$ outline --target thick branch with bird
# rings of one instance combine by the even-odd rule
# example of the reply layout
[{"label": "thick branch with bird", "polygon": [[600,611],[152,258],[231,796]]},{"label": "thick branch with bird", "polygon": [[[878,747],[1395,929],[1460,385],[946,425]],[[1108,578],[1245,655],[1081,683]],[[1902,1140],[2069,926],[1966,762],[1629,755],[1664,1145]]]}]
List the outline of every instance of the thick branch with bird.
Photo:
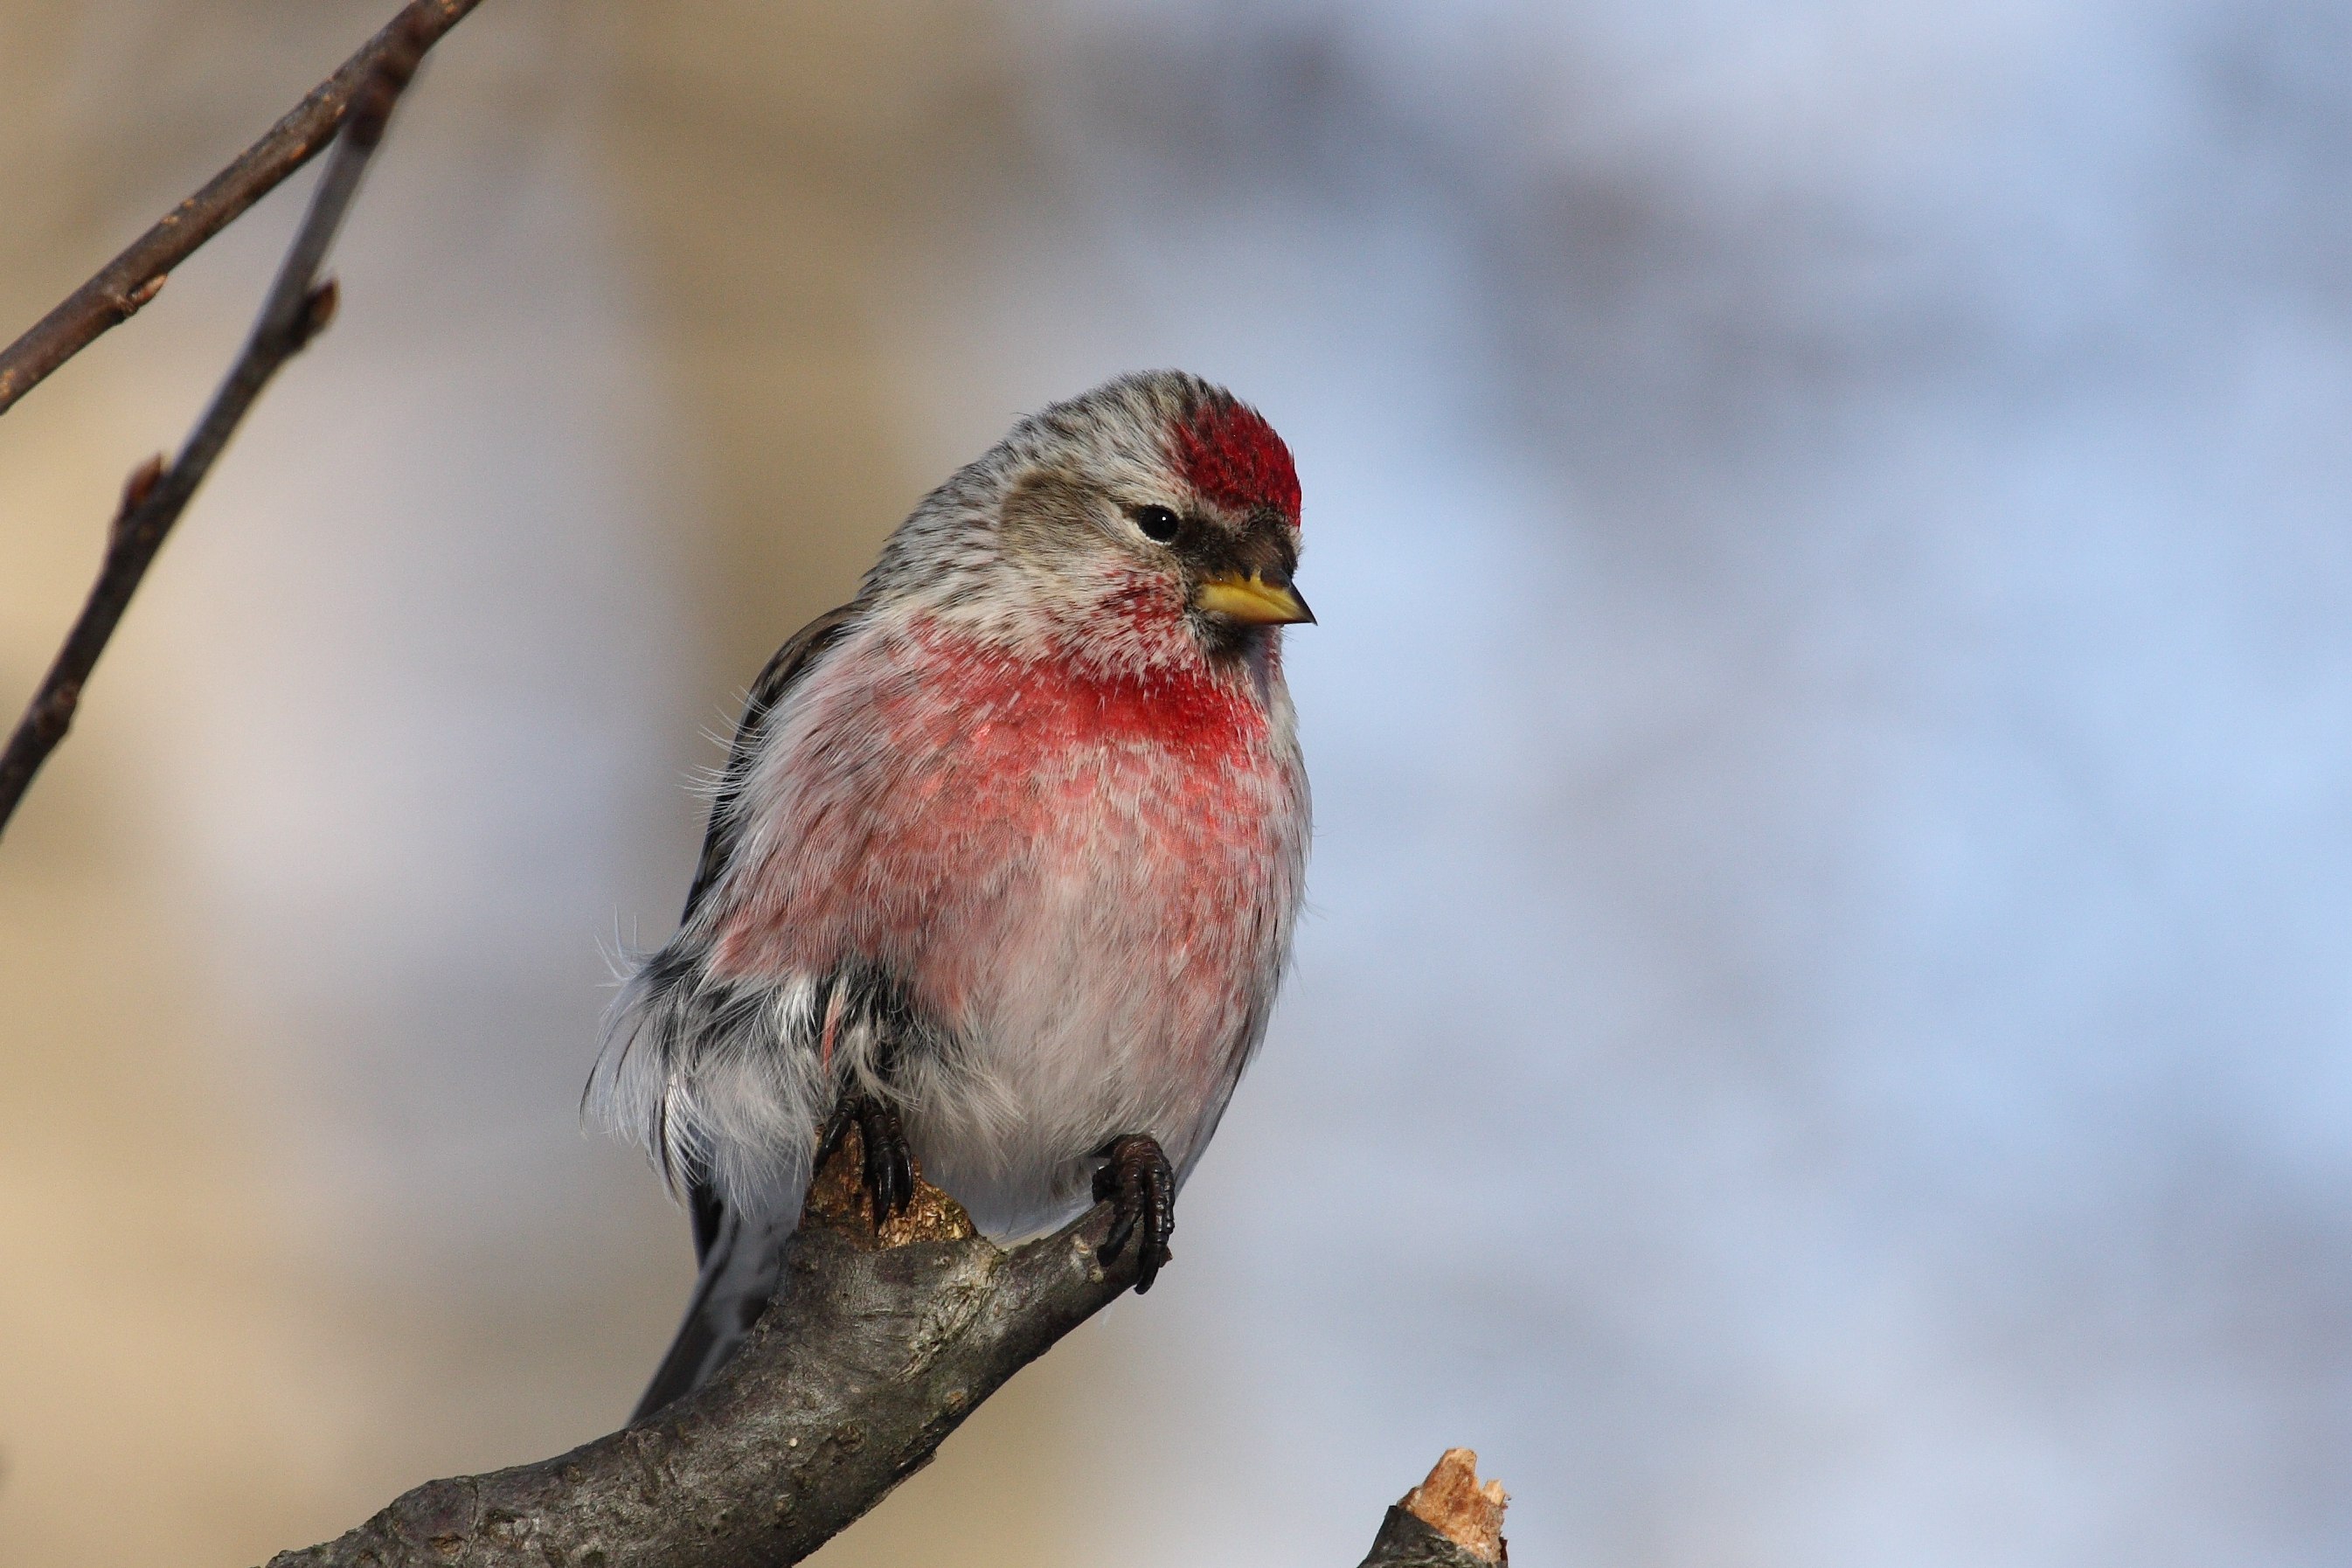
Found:
[{"label": "thick branch with bird", "polygon": [[[863,1155],[854,1131],[814,1181],[779,1288],[755,1330],[708,1384],[642,1423],[542,1462],[425,1483],[335,1541],[274,1557],[268,1568],[471,1568],[523,1562],[700,1568],[800,1562],[930,1461],[941,1443],[995,1389],[1134,1284],[1138,1251],[1125,1248],[1107,1265],[1099,1255],[1114,1219],[1105,1202],[1054,1235],[1004,1251],[980,1236],[954,1200],[919,1177],[914,1203],[877,1229],[859,1174]],[[1492,1568],[1505,1562],[1500,1486],[1478,1483],[1469,1452],[1451,1449],[1428,1479],[1390,1510],[1361,1568]]]},{"label": "thick branch with bird", "polygon": [[[880,1220],[861,1177],[860,1135],[852,1133],[815,1173],[773,1294],[754,1331],[706,1384],[638,1424],[548,1461],[419,1486],[341,1538],[273,1559],[273,1568],[536,1562],[676,1567],[798,1562],[877,1504],[1007,1379],[1150,1274],[1160,1258],[1150,1245],[1123,1246],[1118,1205],[1102,1201],[1055,1234],[1004,1250],[978,1234],[960,1205],[918,1177],[911,1204]],[[415,0],[300,106],[0,353],[0,414],[96,338],[152,300],[172,268],[323,149],[335,149],[248,339],[177,456],[142,464],[128,481],[88,601],[0,756],[0,828],[67,731],[95,665],[173,526],[272,376],[331,321],[338,292],[320,270],[396,101],[425,54],[478,0]],[[1389,1511],[1363,1568],[1486,1568],[1504,1562],[1499,1486],[1479,1482],[1467,1450],[1450,1450],[1428,1479]],[[1291,589],[1284,561],[1230,563],[1223,612],[1264,622],[1308,619]]]}]

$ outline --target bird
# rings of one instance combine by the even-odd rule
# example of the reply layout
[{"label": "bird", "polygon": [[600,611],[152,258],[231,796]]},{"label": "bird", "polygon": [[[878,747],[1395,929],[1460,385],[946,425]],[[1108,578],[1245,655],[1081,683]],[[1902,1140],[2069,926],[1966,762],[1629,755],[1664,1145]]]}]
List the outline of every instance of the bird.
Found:
[{"label": "bird", "polygon": [[1310,794],[1282,662],[1284,628],[1315,620],[1297,586],[1301,493],[1292,452],[1262,415],[1222,387],[1183,371],[1132,373],[1021,418],[997,445],[925,497],[889,535],[853,601],[803,627],[758,674],[713,795],[705,839],[677,931],[627,974],[584,1099],[595,1116],[643,1150],[690,1211],[699,1273],[681,1326],[632,1418],[646,1420],[705,1382],[751,1330],[774,1289],[812,1171],[855,1126],[876,1225],[912,1197],[914,1163],[998,1238],[1036,1234],[1105,1199],[1114,1205],[1102,1262],[1135,1247],[1139,1294],[1171,1258],[1174,1204],[1265,1033],[1302,903],[1311,826]]}]

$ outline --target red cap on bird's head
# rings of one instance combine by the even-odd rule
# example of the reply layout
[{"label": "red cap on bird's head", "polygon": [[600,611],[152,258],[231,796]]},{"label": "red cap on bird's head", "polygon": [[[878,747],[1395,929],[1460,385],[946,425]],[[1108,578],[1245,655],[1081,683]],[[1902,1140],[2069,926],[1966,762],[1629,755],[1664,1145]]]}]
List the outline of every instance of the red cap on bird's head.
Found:
[{"label": "red cap on bird's head", "polygon": [[1176,424],[1173,432],[1174,458],[1184,479],[1199,495],[1219,505],[1245,512],[1265,509],[1276,511],[1294,529],[1299,525],[1301,490],[1289,448],[1264,417],[1247,405],[1230,399],[1210,399]]}]

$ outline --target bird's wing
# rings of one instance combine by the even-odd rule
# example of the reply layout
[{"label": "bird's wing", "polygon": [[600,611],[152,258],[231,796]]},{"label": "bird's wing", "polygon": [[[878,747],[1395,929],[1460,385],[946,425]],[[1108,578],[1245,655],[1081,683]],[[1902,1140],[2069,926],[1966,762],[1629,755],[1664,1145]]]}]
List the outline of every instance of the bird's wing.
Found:
[{"label": "bird's wing", "polygon": [[[793,685],[855,617],[860,607],[855,601],[815,618],[782,645],[754,680],[716,793],[701,852],[680,923],[690,921],[734,853],[741,830],[736,809],[768,719]],[[709,1265],[713,1248],[730,1218],[717,1193],[705,1178],[690,1178],[688,1194],[698,1265]],[[667,1386],[659,1378],[648,1399]],[[688,1311],[688,1329],[696,1322],[697,1311]]]},{"label": "bird's wing", "polygon": [[862,606],[855,602],[821,615],[800,630],[773,655],[754,680],[716,793],[697,870],[687,899],[682,922],[692,920],[704,897],[724,870],[741,833],[735,808],[751,766],[769,716],[824,651],[855,618]]}]

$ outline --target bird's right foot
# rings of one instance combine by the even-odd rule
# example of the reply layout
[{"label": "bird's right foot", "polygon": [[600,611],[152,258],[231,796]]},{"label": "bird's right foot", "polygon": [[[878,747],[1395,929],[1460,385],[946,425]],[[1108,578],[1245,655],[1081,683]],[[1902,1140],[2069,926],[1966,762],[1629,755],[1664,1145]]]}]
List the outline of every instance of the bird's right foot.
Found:
[{"label": "bird's right foot", "polygon": [[911,1150],[896,1107],[874,1096],[853,1090],[843,1097],[824,1129],[811,1169],[821,1169],[854,1126],[859,1131],[862,1153],[862,1180],[877,1230],[892,1216],[910,1205],[916,1191]]}]

